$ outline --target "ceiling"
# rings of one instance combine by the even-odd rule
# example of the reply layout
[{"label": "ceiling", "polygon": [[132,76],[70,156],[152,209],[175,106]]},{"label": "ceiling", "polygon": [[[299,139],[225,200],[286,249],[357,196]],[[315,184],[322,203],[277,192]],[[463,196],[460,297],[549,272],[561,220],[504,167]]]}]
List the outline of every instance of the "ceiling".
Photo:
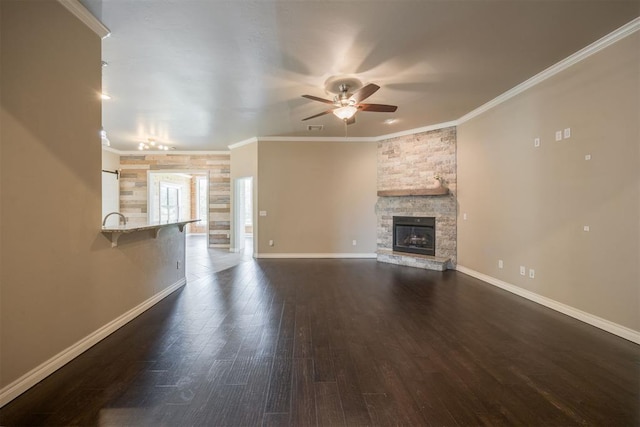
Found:
[{"label": "ceiling", "polygon": [[[504,0],[376,1],[189,0],[83,0],[83,4],[111,30],[111,36],[103,40],[103,90],[113,98],[103,103],[103,124],[114,149],[135,151],[139,143],[151,137],[178,150],[226,150],[228,145],[254,137],[282,136],[345,137],[373,137],[455,120],[640,15],[640,1],[591,0],[553,1]],[[365,102],[398,105],[396,113],[357,112],[357,122],[347,127],[331,114],[307,121],[301,119],[326,110],[327,105],[300,97],[304,94],[330,98],[324,87],[328,78],[340,75],[351,76],[382,87]],[[308,124],[324,124],[323,131],[308,132]],[[396,124],[384,124],[387,118],[397,118]]]}]

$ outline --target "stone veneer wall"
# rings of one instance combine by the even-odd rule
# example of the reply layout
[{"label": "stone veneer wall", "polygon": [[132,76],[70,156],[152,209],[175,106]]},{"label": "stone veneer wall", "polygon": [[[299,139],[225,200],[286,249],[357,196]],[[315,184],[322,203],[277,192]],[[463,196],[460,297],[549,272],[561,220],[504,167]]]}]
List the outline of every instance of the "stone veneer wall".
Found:
[{"label": "stone veneer wall", "polygon": [[158,171],[173,170],[183,171],[190,170],[205,171],[209,173],[209,218],[208,233],[210,246],[228,247],[230,243],[230,192],[230,154],[205,155],[161,154],[150,154],[148,155],[124,155],[120,157],[120,161],[122,172],[120,176],[120,211],[127,216],[131,223],[143,223],[147,221],[147,200],[148,196],[147,171]]},{"label": "stone veneer wall", "polygon": [[[456,266],[456,219],[457,215],[456,194],[456,127],[450,127],[379,141],[378,146],[378,190],[395,190],[422,189],[435,186],[434,174],[444,178],[444,183],[450,190],[450,194],[445,196],[421,196],[379,197],[376,205],[377,219],[377,244],[378,252],[392,251],[392,216],[432,216],[436,218],[436,257],[451,258],[451,268]],[[382,259],[379,254],[378,259],[389,262],[389,256]]]}]

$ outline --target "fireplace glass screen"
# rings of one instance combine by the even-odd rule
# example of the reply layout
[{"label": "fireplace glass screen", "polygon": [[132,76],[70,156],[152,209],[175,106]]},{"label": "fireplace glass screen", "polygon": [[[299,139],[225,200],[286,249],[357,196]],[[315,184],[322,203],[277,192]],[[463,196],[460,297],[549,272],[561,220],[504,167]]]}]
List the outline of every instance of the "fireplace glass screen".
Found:
[{"label": "fireplace glass screen", "polygon": [[426,255],[435,255],[435,218],[431,217],[393,217],[393,251],[414,253]]}]

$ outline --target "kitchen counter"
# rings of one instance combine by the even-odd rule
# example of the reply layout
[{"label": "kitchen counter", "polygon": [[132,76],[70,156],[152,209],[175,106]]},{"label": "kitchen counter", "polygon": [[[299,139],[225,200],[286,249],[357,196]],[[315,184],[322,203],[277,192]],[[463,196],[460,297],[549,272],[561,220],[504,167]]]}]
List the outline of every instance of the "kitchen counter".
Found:
[{"label": "kitchen counter", "polygon": [[190,219],[188,220],[183,220],[171,222],[153,222],[145,224],[128,224],[116,226],[102,227],[101,232],[110,238],[112,247],[116,247],[119,237],[123,234],[132,233],[142,231],[153,231],[153,237],[157,239],[160,230],[167,227],[176,226],[183,232],[185,225],[191,223],[201,221],[198,219]]}]

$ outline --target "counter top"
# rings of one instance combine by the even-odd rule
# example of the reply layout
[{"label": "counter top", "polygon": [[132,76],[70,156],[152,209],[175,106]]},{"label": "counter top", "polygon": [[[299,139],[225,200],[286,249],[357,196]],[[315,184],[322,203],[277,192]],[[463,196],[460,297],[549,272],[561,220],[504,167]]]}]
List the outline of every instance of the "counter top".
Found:
[{"label": "counter top", "polygon": [[153,222],[145,224],[129,224],[107,227],[106,226],[101,228],[101,233],[110,235],[112,247],[116,247],[118,239],[120,235],[139,231],[152,230],[154,231],[154,238],[157,238],[160,229],[175,225],[176,224],[182,233],[186,224],[201,221],[198,219],[190,219],[188,220],[184,220],[169,222]]}]

